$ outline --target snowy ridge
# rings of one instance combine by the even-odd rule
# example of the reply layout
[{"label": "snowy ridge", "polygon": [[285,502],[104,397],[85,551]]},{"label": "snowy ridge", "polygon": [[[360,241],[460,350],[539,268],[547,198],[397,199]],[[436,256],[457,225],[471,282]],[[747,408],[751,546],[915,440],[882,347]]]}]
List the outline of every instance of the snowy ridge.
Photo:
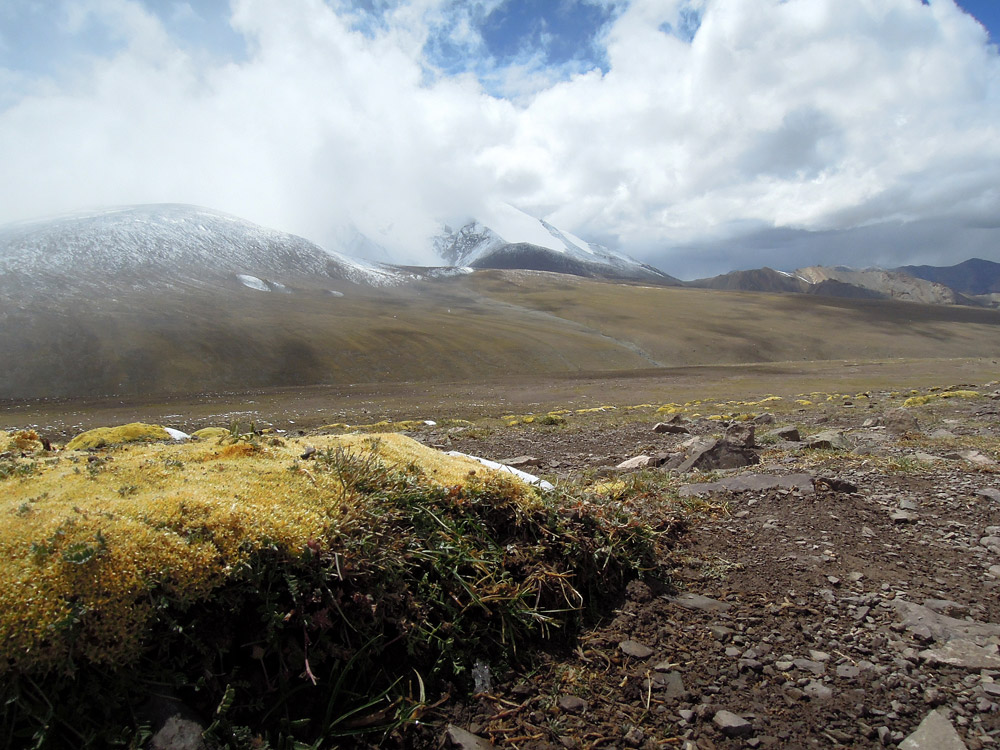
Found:
[{"label": "snowy ridge", "polygon": [[[270,275],[290,276],[326,276],[364,285],[381,286],[401,283],[410,277],[388,268],[322,248],[298,236],[263,227],[230,215],[199,207],[175,204],[156,204],[117,208],[0,226],[0,279],[14,277],[26,282],[69,277],[77,281],[86,276],[91,283],[110,276],[126,276],[139,285],[169,283],[180,280],[202,281],[206,274],[253,277],[263,284]],[[272,289],[280,289],[276,282],[272,282]]]},{"label": "snowy ridge", "polygon": [[524,268],[536,270],[548,270],[579,275],[635,279],[655,279],[674,281],[671,277],[626,255],[584,240],[506,204],[496,204],[484,213],[483,217],[468,223],[455,232],[448,227],[434,241],[434,248],[444,261],[455,265],[485,268]]}]

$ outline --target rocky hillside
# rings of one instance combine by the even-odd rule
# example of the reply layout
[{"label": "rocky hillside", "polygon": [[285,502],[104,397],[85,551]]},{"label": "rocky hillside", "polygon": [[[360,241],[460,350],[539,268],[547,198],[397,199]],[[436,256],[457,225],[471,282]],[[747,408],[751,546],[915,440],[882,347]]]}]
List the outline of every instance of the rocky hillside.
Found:
[{"label": "rocky hillside", "polygon": [[1000,263],[974,258],[950,267],[918,266],[904,266],[897,270],[919,278],[944,285],[964,295],[982,297],[992,302],[1000,301]]},{"label": "rocky hillside", "polygon": [[861,270],[842,267],[827,267],[813,266],[796,270],[795,274],[803,278],[810,284],[817,284],[827,281],[834,281],[870,290],[886,298],[926,304],[960,304],[966,301],[959,293],[942,284],[918,278],[902,272],[877,269],[867,269]]},{"label": "rocky hillside", "polygon": [[[720,404],[674,404],[661,424],[640,421],[596,430],[562,429],[511,431],[465,439],[459,434],[428,437],[498,458],[518,456],[516,463],[566,483],[595,472],[609,492],[635,493],[634,512],[639,519],[659,514],[662,528],[683,517],[686,531],[676,536],[667,579],[633,583],[612,617],[582,634],[575,652],[554,654],[528,671],[506,675],[486,696],[450,716],[453,722],[504,748],[510,736],[536,738],[537,747],[705,748],[806,747],[981,749],[1000,743],[1000,435],[997,382],[977,391],[936,389],[926,393],[805,394],[792,409],[780,400],[743,403],[738,419],[718,422]],[[664,497],[680,497],[691,513],[678,513]]]},{"label": "rocky hillside", "polygon": [[807,280],[794,274],[765,267],[760,269],[736,271],[714,277],[693,280],[685,283],[690,287],[732,291],[748,291],[805,293],[812,286]]},{"label": "rocky hillside", "polygon": [[853,299],[886,299],[927,304],[995,306],[1000,297],[1000,283],[999,264],[973,259],[952,267],[908,266],[892,270],[813,266],[798,269],[793,272],[778,271],[768,268],[730,272],[719,276],[684,282],[690,287],[736,291],[801,293]]}]

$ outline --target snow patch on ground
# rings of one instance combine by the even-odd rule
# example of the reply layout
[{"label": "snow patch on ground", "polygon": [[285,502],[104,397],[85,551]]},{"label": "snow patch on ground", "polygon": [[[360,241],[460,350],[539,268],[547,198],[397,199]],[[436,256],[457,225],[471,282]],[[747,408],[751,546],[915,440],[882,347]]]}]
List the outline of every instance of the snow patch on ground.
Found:
[{"label": "snow patch on ground", "polygon": [[173,428],[165,427],[165,431],[170,435],[172,439],[180,441],[190,439],[190,435],[182,431]]},{"label": "snow patch on ground", "polygon": [[237,274],[237,279],[245,286],[249,288],[264,292],[268,292],[271,290],[264,281],[256,277],[243,274]]},{"label": "snow patch on ground", "polygon": [[523,471],[503,464],[479,457],[455,451],[450,451],[446,454],[450,456],[469,458],[480,463],[488,468],[498,471],[509,473],[519,478],[529,484],[535,485],[544,490],[550,490],[555,489],[553,485],[547,481]]}]

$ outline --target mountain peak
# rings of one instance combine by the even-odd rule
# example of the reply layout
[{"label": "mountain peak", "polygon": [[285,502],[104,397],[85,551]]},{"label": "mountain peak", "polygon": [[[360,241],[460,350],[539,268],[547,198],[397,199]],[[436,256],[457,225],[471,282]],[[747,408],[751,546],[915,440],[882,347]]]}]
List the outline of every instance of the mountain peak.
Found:
[{"label": "mountain peak", "polygon": [[481,217],[470,221],[456,231],[448,227],[433,241],[434,249],[444,261],[453,265],[480,268],[539,270],[589,277],[623,280],[642,280],[674,285],[680,282],[661,271],[601,245],[590,243],[541,219],[536,218],[506,203],[496,203],[483,212]]}]

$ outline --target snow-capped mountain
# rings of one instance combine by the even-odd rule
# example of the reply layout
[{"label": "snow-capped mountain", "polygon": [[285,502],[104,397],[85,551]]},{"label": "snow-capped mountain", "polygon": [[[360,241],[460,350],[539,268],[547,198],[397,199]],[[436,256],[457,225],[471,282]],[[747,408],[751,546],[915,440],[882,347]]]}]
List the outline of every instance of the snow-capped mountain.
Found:
[{"label": "snow-capped mountain", "polygon": [[21,292],[49,289],[96,291],[113,279],[118,286],[140,287],[216,283],[223,277],[261,291],[281,291],[289,280],[308,279],[320,282],[324,279],[378,286],[400,283],[408,277],[395,270],[324,249],[301,237],[270,229],[221,212],[189,205],[156,204],[123,207],[0,226],[0,287]]},{"label": "snow-capped mountain", "polygon": [[678,280],[652,267],[606,247],[586,241],[506,204],[498,204],[479,219],[471,221],[457,230],[445,227],[444,232],[434,239],[434,248],[443,261],[452,265],[479,268],[539,270],[598,278],[653,281],[663,284],[679,284]]}]

